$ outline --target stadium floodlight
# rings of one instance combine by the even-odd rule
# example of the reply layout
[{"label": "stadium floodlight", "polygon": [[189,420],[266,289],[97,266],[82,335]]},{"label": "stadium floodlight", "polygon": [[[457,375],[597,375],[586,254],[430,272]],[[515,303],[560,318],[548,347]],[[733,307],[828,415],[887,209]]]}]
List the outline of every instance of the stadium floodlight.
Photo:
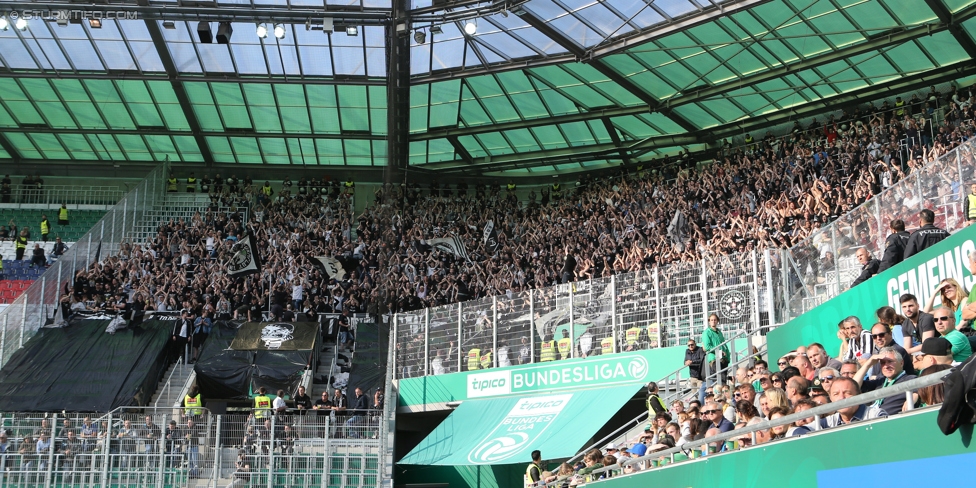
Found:
[{"label": "stadium floodlight", "polygon": [[419,44],[424,44],[426,39],[426,34],[425,32],[421,30],[416,30],[414,36],[415,41]]},{"label": "stadium floodlight", "polygon": [[176,28],[175,23],[174,21],[170,20],[165,20],[162,22],[162,26],[164,29],[173,30]]},{"label": "stadium floodlight", "polygon": [[346,28],[346,32],[347,36],[358,36],[358,27],[356,26],[347,26]]},{"label": "stadium floodlight", "polygon": [[21,31],[25,31],[27,27],[28,22],[27,21],[24,17],[19,17],[15,20],[14,24],[15,28]]},{"label": "stadium floodlight", "polygon": [[439,25],[432,25],[430,28],[430,32],[432,35],[435,34],[442,34],[443,32],[442,27]]},{"label": "stadium floodlight", "polygon": [[6,16],[0,16],[0,31],[5,31],[9,28],[10,23]]},{"label": "stadium floodlight", "polygon": [[464,26],[464,31],[467,35],[472,36],[477,32],[477,23],[475,19],[467,20]]},{"label": "stadium floodlight", "polygon": [[89,20],[88,18],[89,25],[91,29],[101,29],[102,27],[102,19],[98,18],[90,18]]},{"label": "stadium floodlight", "polygon": [[256,36],[263,39],[267,37],[268,33],[267,25],[264,23],[260,23],[256,24]]},{"label": "stadium floodlight", "polygon": [[286,33],[284,25],[279,23],[275,23],[273,29],[274,35],[277,39],[281,39],[285,38]]}]

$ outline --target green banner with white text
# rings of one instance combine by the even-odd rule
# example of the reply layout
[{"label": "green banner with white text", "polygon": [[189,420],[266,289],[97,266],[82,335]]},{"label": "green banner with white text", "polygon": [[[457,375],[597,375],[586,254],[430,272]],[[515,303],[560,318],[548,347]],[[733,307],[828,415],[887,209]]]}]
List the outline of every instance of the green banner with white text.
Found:
[{"label": "green banner with white text", "polygon": [[971,290],[976,280],[968,270],[968,255],[976,250],[976,231],[971,227],[962,230],[937,244],[809,311],[770,332],[767,337],[770,362],[801,345],[808,345],[813,342],[823,343],[830,355],[837,355],[840,344],[837,334],[839,322],[850,315],[857,316],[866,328],[877,322],[875,312],[882,306],[889,305],[901,313],[899,298],[902,294],[910,293],[916,296],[922,308],[942,279],[953,278],[960,282],[967,290]]}]

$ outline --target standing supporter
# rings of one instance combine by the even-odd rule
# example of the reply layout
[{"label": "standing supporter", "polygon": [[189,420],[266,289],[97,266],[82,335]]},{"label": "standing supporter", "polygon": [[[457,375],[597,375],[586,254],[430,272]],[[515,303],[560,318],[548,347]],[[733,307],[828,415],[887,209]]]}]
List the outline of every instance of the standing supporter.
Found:
[{"label": "standing supporter", "polygon": [[905,224],[903,220],[895,219],[889,225],[892,232],[886,239],[884,252],[877,273],[882,272],[895,265],[903,261],[905,251],[910,235],[905,229]]}]

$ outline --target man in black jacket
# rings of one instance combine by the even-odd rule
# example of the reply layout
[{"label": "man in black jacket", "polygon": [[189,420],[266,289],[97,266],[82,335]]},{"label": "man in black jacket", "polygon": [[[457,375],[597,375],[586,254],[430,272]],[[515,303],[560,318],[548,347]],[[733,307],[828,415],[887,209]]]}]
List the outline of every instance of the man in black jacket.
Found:
[{"label": "man in black jacket", "polygon": [[857,260],[862,264],[862,268],[861,272],[851,285],[852,288],[862,283],[877,274],[880,265],[880,261],[874,258],[866,248],[862,247],[856,253]]},{"label": "man in black jacket", "polygon": [[933,225],[935,217],[934,212],[925,208],[919,214],[921,227],[911,234],[905,249],[904,258],[906,259],[939,242],[949,236],[948,232],[942,229],[937,228]]},{"label": "man in black jacket", "polygon": [[905,229],[905,222],[897,218],[890,223],[891,234],[887,237],[884,252],[877,272],[879,273],[901,262],[904,258],[905,249],[910,235]]}]

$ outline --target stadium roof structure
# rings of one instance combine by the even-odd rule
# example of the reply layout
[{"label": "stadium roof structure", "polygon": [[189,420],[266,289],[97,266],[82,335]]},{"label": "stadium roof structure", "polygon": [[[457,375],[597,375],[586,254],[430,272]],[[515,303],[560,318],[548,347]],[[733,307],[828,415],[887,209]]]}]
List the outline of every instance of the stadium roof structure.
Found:
[{"label": "stadium roof structure", "polygon": [[113,0],[0,0],[0,10],[8,24],[0,33],[0,163],[14,172],[53,168],[69,173],[116,166],[136,167],[167,159],[176,165],[263,173],[299,166],[343,174],[381,173],[388,168],[452,177],[480,176],[529,177],[588,170],[652,159],[681,149],[700,150],[723,138],[831,110],[850,102],[976,76],[976,0]]}]

